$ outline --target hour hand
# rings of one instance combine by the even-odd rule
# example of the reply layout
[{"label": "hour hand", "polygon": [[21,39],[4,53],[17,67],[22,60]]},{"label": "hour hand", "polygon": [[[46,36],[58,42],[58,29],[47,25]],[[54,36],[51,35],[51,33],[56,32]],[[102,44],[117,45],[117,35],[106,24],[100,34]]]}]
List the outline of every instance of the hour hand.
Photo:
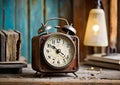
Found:
[{"label": "hour hand", "polygon": [[56,47],[50,44],[48,44],[51,48],[56,49],[58,49]]}]

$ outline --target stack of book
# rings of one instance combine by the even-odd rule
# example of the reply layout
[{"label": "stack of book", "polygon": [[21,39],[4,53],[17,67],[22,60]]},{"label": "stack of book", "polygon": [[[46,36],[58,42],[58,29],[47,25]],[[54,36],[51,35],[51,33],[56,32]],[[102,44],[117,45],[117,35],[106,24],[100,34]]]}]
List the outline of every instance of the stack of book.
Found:
[{"label": "stack of book", "polygon": [[27,64],[24,58],[20,56],[21,54],[22,35],[20,32],[12,30],[0,30],[0,73],[20,73],[22,72],[22,68],[25,67],[27,67]]},{"label": "stack of book", "polygon": [[12,30],[6,31],[7,30],[4,30],[0,31],[0,62],[16,61],[18,61],[20,57],[21,47],[21,33],[17,31]]},{"label": "stack of book", "polygon": [[120,54],[116,54],[103,56],[104,55],[98,54],[94,54],[92,55],[88,55],[85,59],[85,64],[89,65],[102,67],[114,69],[120,70]]}]

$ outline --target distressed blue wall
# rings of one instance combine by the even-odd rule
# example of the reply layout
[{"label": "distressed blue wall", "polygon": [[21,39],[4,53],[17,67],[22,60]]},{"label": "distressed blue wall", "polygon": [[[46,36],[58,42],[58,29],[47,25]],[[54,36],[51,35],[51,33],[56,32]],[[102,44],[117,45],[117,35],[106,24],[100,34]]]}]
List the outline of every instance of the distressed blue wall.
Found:
[{"label": "distressed blue wall", "polygon": [[[31,62],[31,40],[33,36],[37,35],[37,32],[40,27],[41,27],[41,23],[43,23],[46,19],[56,17],[61,17],[61,16],[67,19],[67,18],[72,15],[68,14],[69,12],[66,12],[66,10],[64,10],[64,6],[65,3],[64,0],[0,0],[0,30],[4,29],[7,30],[11,30],[9,29],[16,30],[17,30],[21,32],[22,34],[22,42],[21,55],[25,57],[28,61],[29,62]],[[66,0],[68,4],[65,9],[68,9],[70,11],[69,9],[71,9],[71,0]],[[56,26],[57,24],[58,26],[58,21],[51,21],[53,22],[49,22],[48,24]],[[63,10],[64,13],[60,13],[61,11],[59,10]],[[57,31],[54,29],[50,31]]]}]

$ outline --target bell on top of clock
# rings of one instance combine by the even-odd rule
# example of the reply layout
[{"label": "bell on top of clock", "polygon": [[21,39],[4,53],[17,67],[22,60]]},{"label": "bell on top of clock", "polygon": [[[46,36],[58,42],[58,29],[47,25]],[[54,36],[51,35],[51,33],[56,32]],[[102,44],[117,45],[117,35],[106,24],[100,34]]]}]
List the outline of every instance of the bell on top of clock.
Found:
[{"label": "bell on top of clock", "polygon": [[40,29],[38,30],[38,34],[43,34],[41,33],[46,32],[48,35],[48,30],[49,30],[53,27],[51,26],[47,26],[42,23],[41,22],[42,25]]},{"label": "bell on top of clock", "polygon": [[48,34],[49,33],[48,30],[49,30],[53,27],[49,25],[47,25],[48,21],[53,20],[61,20],[65,21],[67,25],[61,26],[63,27],[58,26],[54,26],[56,27],[54,28],[61,29],[67,34],[74,35],[76,34],[76,30],[73,28],[72,23],[70,26],[67,20],[63,18],[51,18],[47,20],[45,24],[42,23],[42,25],[38,31],[38,34],[43,34],[41,33],[46,32]]},{"label": "bell on top of clock", "polygon": [[62,30],[71,35],[75,35],[76,34],[76,30],[73,28],[72,24],[70,25],[64,25],[62,28]]}]

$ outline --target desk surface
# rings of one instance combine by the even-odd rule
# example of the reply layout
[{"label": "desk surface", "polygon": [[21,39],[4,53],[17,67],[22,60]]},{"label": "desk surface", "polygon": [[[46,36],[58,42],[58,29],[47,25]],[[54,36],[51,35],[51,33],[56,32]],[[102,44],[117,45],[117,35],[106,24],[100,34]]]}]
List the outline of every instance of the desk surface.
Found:
[{"label": "desk surface", "polygon": [[28,65],[27,68],[23,68],[22,74],[0,74],[0,85],[14,85],[12,84],[17,85],[67,85],[65,84],[70,85],[80,85],[78,84],[86,85],[90,84],[95,85],[95,84],[100,85],[110,85],[108,84],[115,85],[120,85],[120,71],[116,70],[108,69],[106,69],[95,67],[94,68],[90,66],[85,66],[81,65],[79,69],[76,73],[78,76],[79,77],[75,77],[72,73],[64,74],[59,74],[49,75],[49,76],[47,75],[41,78],[39,74],[36,77],[35,73],[36,72],[32,70],[31,65]]}]

